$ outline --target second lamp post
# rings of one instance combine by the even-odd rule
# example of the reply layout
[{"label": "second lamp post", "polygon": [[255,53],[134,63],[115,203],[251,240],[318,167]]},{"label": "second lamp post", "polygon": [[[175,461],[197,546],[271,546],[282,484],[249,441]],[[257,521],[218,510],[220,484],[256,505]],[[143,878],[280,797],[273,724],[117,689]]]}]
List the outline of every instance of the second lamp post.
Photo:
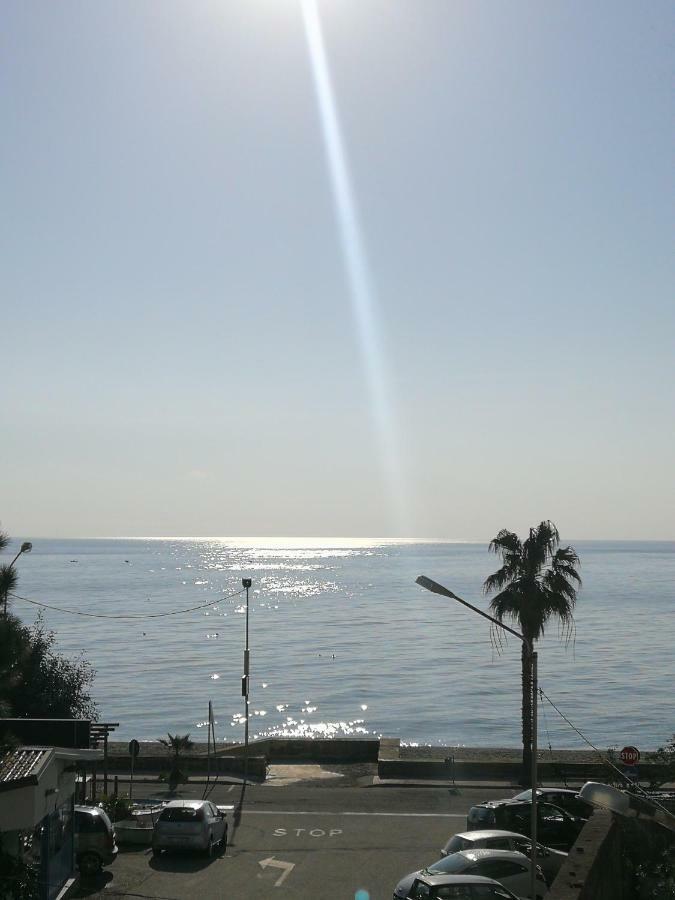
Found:
[{"label": "second lamp post", "polygon": [[424,576],[419,576],[416,580],[417,584],[430,591],[453,599],[485,618],[495,625],[518,638],[527,646],[531,663],[532,694],[531,699],[532,721],[531,768],[531,890],[530,897],[536,897],[537,849],[537,785],[538,781],[537,772],[537,696],[538,692],[537,677],[537,654],[532,645],[523,635],[476,607],[461,598],[445,587]]}]

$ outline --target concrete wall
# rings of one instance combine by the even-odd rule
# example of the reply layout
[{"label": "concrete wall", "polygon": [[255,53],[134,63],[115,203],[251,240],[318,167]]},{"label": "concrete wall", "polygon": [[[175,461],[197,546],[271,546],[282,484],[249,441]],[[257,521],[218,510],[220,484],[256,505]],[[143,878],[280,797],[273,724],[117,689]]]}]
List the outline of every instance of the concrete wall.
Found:
[{"label": "concrete wall", "polygon": [[[211,757],[210,770],[212,775],[216,773],[223,774],[242,775],[244,767],[244,756],[219,754]],[[134,769],[135,774],[168,772],[171,766],[168,756],[147,756],[139,755],[136,759]],[[184,755],[179,764],[181,769],[188,775],[193,774],[206,775],[209,769],[208,758],[204,755]],[[248,764],[248,772],[251,776],[265,777],[267,765],[266,757],[257,752],[249,757]],[[112,774],[122,772],[126,774],[130,773],[130,756],[110,756],[108,760],[108,773]],[[103,771],[103,763],[99,762],[95,767],[99,777]],[[92,771],[92,766],[88,765],[88,771]]]},{"label": "concrete wall", "polygon": [[625,900],[624,887],[622,883],[622,868],[620,862],[621,843],[619,829],[613,819],[613,813],[603,810],[596,810],[581,832],[554,882],[551,890],[547,896],[547,900]]},{"label": "concrete wall", "polygon": [[[350,739],[272,738],[250,742],[250,752],[265,756],[269,762],[353,763],[360,762],[376,762],[378,758],[379,739]],[[226,749],[228,754],[243,754],[243,745]]]},{"label": "concrete wall", "polygon": [[[500,761],[464,761],[455,759],[454,763],[448,763],[443,759],[404,759],[398,758],[392,748],[387,748],[386,755],[380,754],[378,761],[378,776],[382,779],[442,779],[449,778],[458,781],[503,781],[515,785],[519,783],[522,773],[522,765],[516,762]],[[602,771],[601,767],[590,764],[572,764],[565,767],[565,776],[571,782],[583,782],[587,780],[597,780]],[[539,769],[540,783],[561,783],[560,772],[550,765],[540,764]]]},{"label": "concrete wall", "polygon": [[[581,832],[553,884],[546,900],[631,900],[635,898],[632,873],[637,863],[651,867],[668,846],[675,847],[675,833],[658,822],[645,817],[629,818],[615,815],[605,810],[596,810]],[[644,873],[640,877],[640,889],[650,886],[643,881]]]}]

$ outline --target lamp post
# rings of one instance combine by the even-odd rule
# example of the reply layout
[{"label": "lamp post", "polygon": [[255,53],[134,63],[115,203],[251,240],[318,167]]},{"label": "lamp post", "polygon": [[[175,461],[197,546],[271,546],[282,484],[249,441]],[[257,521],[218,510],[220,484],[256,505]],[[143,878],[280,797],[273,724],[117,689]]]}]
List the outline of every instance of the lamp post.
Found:
[{"label": "lamp post", "polygon": [[669,811],[660,805],[638,796],[626,793],[611,786],[602,783],[588,782],[583,785],[579,792],[580,797],[598,807],[610,810],[614,813],[627,817],[646,817],[668,829],[675,832],[675,816]]},{"label": "lamp post", "polygon": [[[18,552],[5,571],[9,572],[12,570],[19,557],[24,553],[30,552],[32,549],[32,542],[23,542]],[[7,617],[7,596],[10,588],[6,587],[3,591],[3,600],[4,616]],[[14,582],[10,582],[12,585]]]},{"label": "lamp post", "polygon": [[249,590],[252,584],[252,579],[248,578],[242,578],[242,585],[246,591],[245,632],[244,667],[244,675],[242,681],[242,693],[245,699],[245,730],[244,743],[245,747],[244,766],[244,781],[246,784],[248,771],[249,739],[249,663],[250,659],[249,642]]},{"label": "lamp post", "polygon": [[531,877],[530,887],[532,899],[536,897],[537,841],[537,727],[537,654],[534,650],[532,642],[527,640],[523,635],[476,607],[461,598],[445,587],[424,576],[419,576],[416,581],[420,586],[430,591],[455,600],[500,628],[518,638],[528,647],[531,663],[532,697],[531,695],[532,715],[531,773]]}]

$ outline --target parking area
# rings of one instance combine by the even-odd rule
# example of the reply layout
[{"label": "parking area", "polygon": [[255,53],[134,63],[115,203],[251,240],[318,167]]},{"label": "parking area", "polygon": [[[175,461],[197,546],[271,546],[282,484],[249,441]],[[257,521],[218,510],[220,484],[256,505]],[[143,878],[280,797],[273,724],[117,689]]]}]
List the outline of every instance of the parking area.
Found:
[{"label": "parking area", "polygon": [[[280,790],[258,787],[246,794],[240,815],[230,814],[229,841],[226,853],[212,859],[186,854],[172,854],[154,858],[149,850],[121,851],[117,861],[97,884],[83,885],[80,897],[145,897],[169,900],[276,897],[375,900],[391,897],[394,886],[402,875],[438,859],[441,848],[451,834],[464,829],[467,810],[477,798],[468,793],[458,796],[442,789],[354,789],[290,788]],[[214,798],[218,803],[239,804],[231,791]]]}]

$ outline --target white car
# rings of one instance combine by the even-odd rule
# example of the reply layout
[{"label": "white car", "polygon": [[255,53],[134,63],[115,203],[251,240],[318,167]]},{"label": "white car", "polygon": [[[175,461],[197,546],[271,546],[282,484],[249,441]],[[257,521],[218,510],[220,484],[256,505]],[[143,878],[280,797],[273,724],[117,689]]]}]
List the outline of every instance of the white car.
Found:
[{"label": "white car", "polygon": [[[521,853],[507,850],[473,849],[454,853],[443,858],[422,870],[408,874],[398,884],[394,892],[394,900],[406,900],[411,896],[410,892],[416,881],[444,875],[464,875],[479,876],[493,880],[522,897],[531,898],[530,887],[530,860]],[[548,888],[541,869],[537,866],[536,895],[537,900],[546,896]],[[453,897],[452,893],[448,893],[447,897]],[[442,898],[443,893],[437,895]]]},{"label": "white car", "polygon": [[[483,848],[509,850],[519,852],[531,859],[531,842],[530,838],[514,832],[495,829],[487,829],[460,833],[450,838],[441,851],[442,856],[465,850]],[[546,847],[537,843],[537,861],[543,872],[546,880],[549,885],[553,882],[562,864],[569,854],[564,852]]]},{"label": "white car", "polygon": [[154,826],[152,842],[152,852],[157,855],[164,850],[172,850],[185,849],[202,851],[212,856],[216,848],[225,850],[227,843],[228,826],[225,813],[219,810],[217,806],[209,801],[191,800],[172,800],[164,807]]},{"label": "white car", "polygon": [[424,875],[414,880],[406,900],[518,900],[515,894],[492,879],[468,875]]}]

